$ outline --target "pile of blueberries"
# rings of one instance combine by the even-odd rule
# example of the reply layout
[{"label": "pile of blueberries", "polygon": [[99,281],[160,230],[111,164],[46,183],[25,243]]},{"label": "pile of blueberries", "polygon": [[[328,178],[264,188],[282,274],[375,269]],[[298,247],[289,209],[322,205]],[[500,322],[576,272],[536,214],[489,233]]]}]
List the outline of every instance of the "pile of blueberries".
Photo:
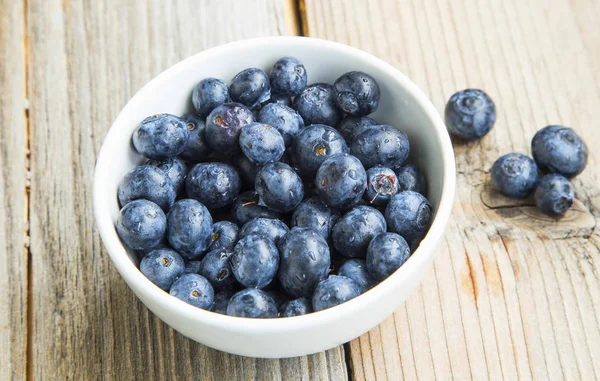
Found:
[{"label": "pile of blueberries", "polygon": [[241,71],[227,85],[219,79],[206,78],[195,86],[192,94],[193,112],[180,117],[169,114],[153,115],[142,121],[131,137],[135,150],[149,160],[126,174],[117,191],[121,209],[116,228],[123,243],[141,256],[140,271],[161,289],[194,306],[233,316],[253,318],[291,317],[329,308],[347,301],[365,292],[397,270],[409,257],[427,232],[432,219],[432,208],[426,197],[426,179],[416,166],[406,163],[411,148],[407,135],[394,127],[380,124],[367,116],[377,110],[381,91],[374,78],[359,71],[344,73],[333,85],[318,83],[307,86],[307,73],[303,64],[295,58],[285,57],[278,60],[268,74],[256,67]]},{"label": "pile of blueberries", "polygon": [[[585,143],[573,129],[558,125],[549,125],[536,132],[531,143],[532,158],[520,153],[510,153],[502,156],[496,160],[491,169],[491,184],[502,194],[510,198],[523,199],[532,194],[536,205],[542,213],[552,216],[561,216],[572,206],[574,195],[574,188],[569,179],[579,175],[587,165],[588,149]],[[495,105],[489,96],[479,89],[468,89],[455,93],[450,99],[445,110],[446,125],[451,133],[465,140],[474,140],[486,135],[492,128],[496,119]]]}]

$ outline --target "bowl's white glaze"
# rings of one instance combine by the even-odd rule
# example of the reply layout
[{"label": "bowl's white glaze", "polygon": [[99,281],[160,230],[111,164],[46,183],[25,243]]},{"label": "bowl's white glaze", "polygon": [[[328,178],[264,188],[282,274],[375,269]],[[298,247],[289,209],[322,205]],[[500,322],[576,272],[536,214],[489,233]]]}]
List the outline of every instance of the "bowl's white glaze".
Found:
[{"label": "bowl's white glaze", "polygon": [[[126,105],[113,124],[99,152],[94,182],[94,212],[99,232],[112,261],[128,285],[146,306],[162,320],[187,337],[214,348],[239,355],[273,358],[299,356],[326,350],[358,337],[392,314],[419,283],[432,260],[450,214],[455,190],[455,166],[452,146],[442,120],[426,96],[404,75],[387,63],[363,51],[338,43],[303,37],[270,37],[235,42],[201,52],[171,67],[144,86]],[[126,172],[144,160],[132,148],[131,137],[135,128],[146,116],[159,113],[183,114],[191,109],[191,93],[195,84],[205,77],[216,77],[227,81],[240,71],[249,67],[258,67],[267,70],[282,56],[295,56],[305,64],[310,83],[322,82],[333,83],[337,77],[347,71],[360,70],[372,75],[379,83],[382,95],[378,111],[372,115],[380,123],[393,125],[407,133],[411,141],[411,158],[426,172],[430,200],[435,210],[435,218],[429,232],[418,249],[404,265],[389,278],[365,294],[334,308],[299,317],[275,319],[246,319],[226,316],[195,308],[162,291],[138,271],[136,258],[123,247],[114,227],[118,214],[117,187]]]}]

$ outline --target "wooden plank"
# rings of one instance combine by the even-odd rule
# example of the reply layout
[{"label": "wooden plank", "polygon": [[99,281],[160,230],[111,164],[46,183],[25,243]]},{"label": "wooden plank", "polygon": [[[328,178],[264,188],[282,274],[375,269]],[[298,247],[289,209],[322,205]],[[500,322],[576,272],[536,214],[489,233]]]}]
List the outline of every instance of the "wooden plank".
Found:
[{"label": "wooden plank", "polygon": [[0,249],[0,307],[0,380],[22,380],[26,378],[27,355],[27,276],[28,256],[27,245],[26,162],[26,128],[25,109],[26,105],[25,84],[25,61],[23,33],[23,9],[21,1],[0,0],[0,163]]},{"label": "wooden plank", "polygon": [[550,123],[574,126],[592,149],[600,144],[600,133],[596,127],[600,114],[597,38],[600,34],[598,4],[591,1],[554,0],[543,3],[495,0],[488,2],[433,0],[320,1],[305,0],[300,8],[306,10],[306,28],[310,36],[332,39],[361,48],[387,60],[412,78],[428,95],[441,113],[451,93],[467,87],[483,88],[495,99],[498,109],[498,121],[492,133],[480,141],[466,144],[456,141],[454,147],[457,160],[457,197],[445,239],[432,269],[420,287],[390,319],[349,345],[352,374],[355,380],[505,379],[526,380],[599,379],[600,375],[600,307],[600,238],[596,225],[600,214],[598,154],[593,151],[586,171],[574,180],[578,200],[573,209],[560,222],[539,214],[529,200],[516,204],[487,189],[489,167],[500,154],[514,151],[528,153],[530,139],[536,130]]},{"label": "wooden plank", "polygon": [[126,2],[105,0],[88,2],[53,0],[28,0],[28,8],[31,67],[29,78],[31,109],[32,182],[31,229],[33,265],[34,317],[33,377],[60,379],[157,379],[338,380],[347,378],[343,347],[309,357],[281,360],[260,360],[233,356],[206,348],[179,335],[156,318],[136,299],[111,265],[94,228],[91,201],[95,156],[112,121],[131,95],[154,75],[181,59],[209,47],[235,39],[286,33],[282,1],[180,1],[172,2],[139,0]]}]

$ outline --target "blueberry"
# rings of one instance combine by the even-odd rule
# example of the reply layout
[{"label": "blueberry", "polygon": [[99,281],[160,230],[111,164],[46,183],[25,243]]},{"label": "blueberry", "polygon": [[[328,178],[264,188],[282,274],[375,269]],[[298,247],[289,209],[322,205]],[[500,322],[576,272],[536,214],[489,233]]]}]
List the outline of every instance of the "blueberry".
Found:
[{"label": "blueberry", "polygon": [[537,207],[544,213],[548,215],[555,216],[564,214],[572,205],[574,197],[574,189],[570,181],[562,175],[554,174],[547,174],[540,179],[535,189],[534,198]]},{"label": "blueberry", "polygon": [[271,163],[264,166],[258,171],[255,182],[255,188],[260,198],[260,202],[272,210],[279,212],[288,212],[294,209],[303,199],[303,184],[300,178],[292,168],[286,164],[279,162],[277,163]]},{"label": "blueberry", "polygon": [[329,271],[330,261],[330,254],[328,245],[324,238],[314,230],[309,228],[305,228],[295,227],[283,238],[279,246],[279,250],[281,258],[278,275],[279,280],[285,292],[290,295],[296,297],[310,297],[317,283],[326,278]]},{"label": "blueberry", "polygon": [[352,279],[356,283],[360,290],[361,294],[367,291],[376,285],[377,283],[373,277],[368,273],[366,262],[360,259],[351,259],[344,262],[340,267],[338,271],[338,275],[346,277]]},{"label": "blueberry", "polygon": [[291,317],[303,315],[313,312],[311,303],[308,299],[304,298],[297,298],[299,299],[292,300],[285,303],[281,306],[280,313],[280,317]]},{"label": "blueberry", "polygon": [[198,201],[191,199],[184,199],[176,202],[168,213],[167,220],[167,237],[172,248],[179,252],[185,259],[190,260],[197,259],[206,251],[211,240],[213,225],[213,221],[208,209]]},{"label": "blueberry", "polygon": [[223,249],[217,249],[208,252],[201,262],[199,274],[203,275],[212,285],[215,290],[231,289],[237,284],[230,264],[230,259],[233,253],[231,250]]},{"label": "blueberry", "polygon": [[255,122],[254,117],[251,111],[243,105],[238,103],[224,103],[213,110],[208,116],[206,120],[206,125],[205,138],[210,148],[219,153],[228,154],[239,151],[239,136],[241,128],[246,125]]},{"label": "blueberry", "polygon": [[187,273],[181,276],[171,285],[169,294],[193,306],[204,309],[208,309],[213,305],[214,299],[214,292],[213,288],[206,278],[198,274]]},{"label": "blueberry", "polygon": [[416,166],[412,164],[408,164],[399,168],[397,168],[395,172],[397,177],[398,183],[399,191],[411,190],[422,194],[422,195],[426,195],[427,191],[427,183],[424,175]]},{"label": "blueberry", "polygon": [[410,144],[407,135],[394,127],[387,125],[378,125],[365,128],[356,135],[350,147],[350,152],[360,160],[366,169],[370,168],[377,165],[382,165],[391,168],[396,168],[401,166],[408,157],[410,150]]},{"label": "blueberry", "polygon": [[432,221],[433,215],[431,205],[427,199],[419,193],[411,191],[403,191],[392,197],[385,210],[385,217],[389,230],[399,234],[409,242],[409,243],[416,239],[421,239],[427,231]]},{"label": "blueberry", "polygon": [[230,165],[223,163],[201,163],[194,166],[188,174],[186,181],[186,190],[189,198],[193,198],[201,202],[209,208],[218,208],[232,204],[236,197],[239,195],[241,187],[241,180],[239,175],[235,168]]},{"label": "blueberry", "polygon": [[272,126],[280,132],[284,139],[286,146],[290,146],[294,137],[304,126],[304,121],[296,111],[286,105],[275,103],[271,103],[264,106],[260,111],[257,118],[258,122]]},{"label": "blueberry", "polygon": [[120,211],[116,226],[117,231],[119,236],[125,245],[134,250],[148,250],[158,245],[164,237],[166,229],[166,218],[164,212],[155,203],[145,200],[135,200],[124,206]]},{"label": "blueberry", "polygon": [[386,231],[387,227],[384,216],[376,209],[366,206],[357,206],[341,218],[334,226],[332,230],[332,237],[333,245],[340,254],[350,258],[360,257],[365,258],[368,245],[375,236]]},{"label": "blueberry", "polygon": [[207,159],[211,153],[211,150],[205,138],[206,128],[206,124],[204,118],[195,113],[188,113],[182,117],[189,131],[189,139],[185,149],[181,152],[180,157],[185,160],[198,161]]},{"label": "blueberry", "polygon": [[315,124],[323,124],[335,127],[341,118],[342,114],[341,110],[336,106],[333,88],[330,84],[318,83],[310,86],[303,90],[301,94],[294,99],[293,108],[300,114],[306,125]]},{"label": "blueberry", "polygon": [[345,141],[339,132],[332,127],[321,124],[314,124],[306,127],[295,136],[292,146],[292,160],[294,164],[300,171],[303,176],[312,179],[325,159],[337,153],[348,153],[348,147]]},{"label": "blueberry", "polygon": [[253,189],[255,181],[256,174],[260,167],[250,161],[244,154],[240,154],[235,156],[233,160],[234,164],[236,167],[241,178],[243,184],[246,189]]},{"label": "blueberry", "polygon": [[289,229],[285,223],[278,219],[256,218],[243,225],[243,226],[240,232],[240,239],[250,235],[259,235],[269,239],[278,245],[282,237],[288,233]]},{"label": "blueberry", "polygon": [[335,98],[338,106],[346,113],[353,116],[365,116],[376,111],[378,107],[380,96],[380,89],[374,78],[362,72],[357,71],[353,71],[344,74],[336,80],[334,84]]},{"label": "blueberry", "polygon": [[226,84],[221,80],[214,78],[206,78],[199,82],[194,88],[192,94],[192,101],[194,108],[199,115],[205,117],[214,109],[224,103],[228,102],[229,98],[229,92]]},{"label": "blueberry", "polygon": [[198,274],[200,270],[201,265],[201,261],[188,261],[186,262],[185,263],[185,268],[184,273],[193,273]]},{"label": "blueberry", "polygon": [[322,200],[328,205],[334,208],[347,208],[352,206],[359,202],[367,186],[367,177],[364,168],[359,160],[351,155],[342,153],[333,155],[326,159],[320,167],[316,174],[315,183],[318,193]]},{"label": "blueberry", "polygon": [[184,274],[185,268],[184,260],[182,258],[177,252],[169,249],[155,249],[144,256],[140,263],[140,271],[152,282],[164,291],[168,291],[175,280]]},{"label": "blueberry", "polygon": [[307,82],[307,73],[303,64],[297,59],[293,57],[283,57],[276,62],[270,72],[270,81],[272,93],[289,97],[298,95],[306,88]]},{"label": "blueberry", "polygon": [[229,290],[223,290],[216,293],[214,297],[214,302],[210,310],[213,312],[225,315],[227,314],[227,306],[230,300],[233,295],[233,291]]},{"label": "blueberry", "polygon": [[254,109],[270,99],[271,89],[268,76],[263,70],[255,68],[248,68],[237,74],[231,81],[229,87],[229,93],[233,101],[241,103],[251,109]]},{"label": "blueberry", "polygon": [[144,199],[154,202],[166,212],[175,201],[176,193],[175,185],[164,171],[152,165],[141,165],[130,170],[125,176],[119,185],[118,190],[118,197],[120,205],[124,206],[133,200]]},{"label": "blueberry", "polygon": [[367,170],[367,188],[363,196],[363,197],[369,204],[379,206],[387,205],[392,196],[398,192],[399,186],[397,178],[393,170],[382,166],[376,166]]},{"label": "blueberry", "polygon": [[411,253],[410,247],[404,238],[398,234],[394,233],[384,233],[375,237],[368,246],[366,265],[369,273],[378,281],[382,281],[388,277],[404,264],[409,257]]},{"label": "blueberry", "polygon": [[172,182],[175,188],[177,194],[180,192],[184,183],[187,172],[187,167],[185,163],[179,158],[175,157],[161,160],[151,160],[146,164],[155,166],[164,171],[167,176]]},{"label": "blueberry", "polygon": [[522,154],[516,153],[511,153],[502,156],[496,160],[491,169],[491,184],[501,193],[512,198],[525,198],[533,191],[538,177],[538,168],[535,162],[530,158]]},{"label": "blueberry", "polygon": [[238,241],[234,249],[230,262],[233,273],[238,282],[246,287],[262,288],[268,285],[272,281],[276,274],[279,266],[279,253],[274,243],[269,239],[263,236],[255,235],[248,235]]},{"label": "blueberry", "polygon": [[275,219],[280,218],[281,214],[269,209],[265,206],[259,205],[259,197],[257,193],[253,191],[248,191],[241,194],[235,201],[232,207],[232,219],[240,226],[242,226],[249,221],[255,218],[270,218]]},{"label": "blueberry", "polygon": [[209,251],[220,249],[232,250],[239,238],[239,228],[236,224],[229,221],[221,221],[213,224],[213,233],[211,237],[211,242],[208,248]]},{"label": "blueberry", "polygon": [[351,144],[357,134],[367,127],[374,125],[379,125],[376,121],[368,117],[358,117],[348,116],[341,120],[337,127],[340,133],[349,145]]},{"label": "blueberry", "polygon": [[291,220],[291,227],[300,227],[311,228],[313,229],[323,236],[323,238],[328,239],[332,228],[340,217],[340,214],[335,210],[326,205],[317,197],[312,197],[303,201],[294,211]]},{"label": "blueberry", "polygon": [[276,318],[278,314],[276,306],[272,298],[263,291],[255,288],[248,288],[233,295],[230,300],[227,307],[227,315],[248,318]]},{"label": "blueberry", "polygon": [[536,133],[532,140],[531,146],[533,157],[541,170],[550,173],[557,173],[569,178],[575,177],[583,171],[587,163],[588,153],[588,149],[585,143],[576,133],[573,129],[558,125],[551,125],[543,128]]},{"label": "blueberry", "polygon": [[266,105],[274,103],[275,104],[279,104],[291,107],[292,103],[292,99],[290,97],[274,94],[272,93],[270,98],[267,102],[263,103],[263,107],[267,106]]},{"label": "blueberry", "polygon": [[475,89],[466,89],[453,94],[449,100],[445,108],[445,122],[448,129],[452,134],[465,140],[473,140],[481,137],[487,134],[492,128],[496,119],[496,112],[494,103],[486,93],[481,90]]},{"label": "blueberry", "polygon": [[339,305],[360,295],[361,293],[359,286],[351,279],[344,276],[340,276],[332,275],[318,284],[312,298],[312,304],[315,311],[319,311]]},{"label": "blueberry", "polygon": [[136,151],[150,159],[161,159],[174,157],[181,153],[186,147],[189,137],[189,132],[185,122],[179,117],[169,114],[158,114],[145,118],[133,133],[132,141]]},{"label": "blueberry", "polygon": [[283,137],[278,130],[269,125],[257,122],[244,126],[241,130],[239,139],[239,143],[242,151],[248,158],[252,162],[261,165],[278,161],[282,156],[285,150],[285,145]]},{"label": "blueberry", "polygon": [[281,306],[288,301],[288,299],[286,295],[282,292],[275,289],[272,289],[265,291],[273,300],[278,311],[279,309],[280,311]]}]

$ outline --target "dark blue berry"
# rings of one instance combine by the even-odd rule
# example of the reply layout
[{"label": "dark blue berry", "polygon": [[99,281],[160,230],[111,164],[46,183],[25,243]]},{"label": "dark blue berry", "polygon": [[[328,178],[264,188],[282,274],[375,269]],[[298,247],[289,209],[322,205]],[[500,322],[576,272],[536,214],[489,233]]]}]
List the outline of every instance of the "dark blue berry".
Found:
[{"label": "dark blue berry", "polygon": [[116,226],[117,231],[119,236],[125,245],[134,250],[148,250],[158,245],[164,237],[166,229],[166,218],[164,213],[159,206],[150,201],[144,200],[135,200],[124,206],[120,211]]},{"label": "dark blue berry", "polygon": [[199,82],[194,88],[192,94],[192,103],[197,113],[201,116],[205,117],[213,110],[220,105],[229,101],[229,92],[226,84],[221,80],[214,78],[206,78]]},{"label": "dark blue berry", "polygon": [[155,249],[144,256],[140,263],[140,271],[152,282],[164,291],[168,291],[175,280],[185,273],[185,263],[181,256],[175,251],[168,249]]},{"label": "dark blue berry", "polygon": [[184,272],[187,273],[193,273],[198,274],[200,270],[201,265],[201,261],[189,261],[185,262],[185,268]]},{"label": "dark blue berry", "polygon": [[501,193],[512,198],[525,198],[533,191],[538,177],[538,168],[535,162],[530,158],[522,154],[516,153],[511,153],[502,156],[496,160],[491,169],[491,184]]},{"label": "dark blue berry", "polygon": [[170,158],[179,155],[185,148],[188,142],[189,136],[189,131],[185,122],[179,117],[169,114],[158,114],[149,117],[143,120],[138,128],[134,131],[132,140],[136,151],[150,159],[159,159]]},{"label": "dark blue berry", "polygon": [[213,312],[225,315],[227,314],[227,307],[230,300],[233,295],[233,290],[223,290],[216,293],[214,297],[214,301],[213,305],[210,310]]},{"label": "dark blue berry", "polygon": [[224,154],[228,154],[239,151],[239,135],[242,127],[255,121],[252,113],[248,108],[241,104],[237,103],[224,103],[213,110],[206,119],[206,125],[205,138],[210,148],[217,152]]},{"label": "dark blue berry", "polygon": [[219,221],[213,225],[213,233],[211,237],[211,242],[208,248],[209,251],[220,249],[232,250],[239,238],[239,227],[235,223],[228,221]]},{"label": "dark blue berry", "polygon": [[185,149],[181,152],[180,157],[185,160],[198,161],[207,159],[211,153],[211,149],[205,139],[206,127],[205,119],[197,114],[195,113],[188,113],[182,117],[189,131],[189,139]]},{"label": "dark blue berry", "polygon": [[349,116],[342,119],[337,128],[341,134],[348,144],[351,144],[357,134],[367,127],[374,125],[379,125],[376,121],[368,117],[357,117]]},{"label": "dark blue berry", "polygon": [[167,220],[167,237],[172,248],[179,252],[185,259],[189,260],[198,259],[206,250],[211,241],[211,237],[213,232],[213,220],[207,208],[198,201],[191,199],[184,199],[176,202],[168,213]]},{"label": "dark blue berry", "polygon": [[568,178],[575,177],[583,171],[587,163],[588,153],[588,149],[585,143],[576,133],[573,129],[558,125],[552,125],[539,130],[534,136],[532,140],[531,146],[533,157],[541,170],[547,172],[560,174]]},{"label": "dark blue berry", "polygon": [[248,189],[253,189],[254,187],[256,174],[260,167],[250,161],[244,154],[239,154],[241,155],[236,155],[233,161],[237,169],[242,181],[245,188]]},{"label": "dark blue berry", "polygon": [[292,159],[294,166],[298,168],[303,176],[307,178],[313,178],[323,161],[332,155],[339,153],[348,153],[348,147],[345,141],[338,131],[332,127],[321,124],[314,124],[303,128],[295,137],[292,146]]},{"label": "dark blue berry", "polygon": [[175,186],[167,174],[162,170],[152,165],[142,165],[132,169],[125,175],[118,188],[118,197],[120,205],[123,206],[134,200],[141,199],[145,199],[153,202],[160,206],[164,211],[168,210],[174,202],[176,197],[176,190]]},{"label": "dark blue berry", "polygon": [[156,160],[151,160],[146,164],[155,166],[164,171],[167,176],[172,182],[175,187],[176,193],[180,192],[183,186],[187,172],[187,167],[185,163],[179,158],[175,157],[158,161]]},{"label": "dark blue berry", "polygon": [[318,193],[322,200],[328,205],[334,208],[347,208],[357,204],[362,197],[367,185],[367,178],[365,170],[360,161],[355,157],[351,155],[342,153],[333,155],[325,160],[317,172],[315,180],[315,185]]},{"label": "dark blue berry", "polygon": [[341,118],[342,114],[341,110],[336,106],[333,88],[330,84],[318,83],[310,86],[303,90],[301,94],[294,99],[293,107],[300,115],[303,119],[305,124],[324,124],[330,126],[336,126]]},{"label": "dark blue berry", "polygon": [[411,242],[416,239],[421,239],[428,230],[433,218],[433,214],[431,206],[428,200],[422,195],[416,192],[410,191],[403,191],[392,197],[385,210],[385,216],[388,228],[392,232],[400,234],[406,241]]},{"label": "dark blue berry", "polygon": [[262,288],[268,285],[272,281],[276,274],[279,266],[279,253],[274,243],[269,239],[263,236],[255,235],[249,235],[239,240],[234,249],[230,262],[233,273],[238,282],[246,287]]},{"label": "dark blue berry", "polygon": [[256,218],[243,225],[243,226],[240,232],[240,239],[250,235],[259,235],[269,239],[277,245],[280,242],[281,238],[287,234],[289,230],[288,226],[283,221],[276,219],[260,218]]},{"label": "dark blue berry", "polygon": [[232,207],[232,212],[231,212],[233,220],[240,226],[242,226],[249,221],[256,218],[267,218],[276,219],[280,218],[281,214],[269,209],[265,206],[259,205],[259,197],[257,193],[253,191],[248,191],[241,194],[235,201]]},{"label": "dark blue berry", "polygon": [[387,227],[384,216],[376,209],[366,206],[357,206],[341,218],[334,226],[332,230],[332,238],[333,244],[337,251],[344,256],[351,258],[360,257],[364,258],[366,255],[367,248],[371,240],[377,235],[386,231]]},{"label": "dark blue berry", "polygon": [[367,291],[376,285],[377,283],[373,277],[368,273],[366,262],[360,259],[351,259],[344,262],[340,267],[338,271],[338,275],[347,277],[353,280],[357,285],[360,288],[361,294]]},{"label": "dark blue berry", "polygon": [[282,136],[279,131],[270,125],[256,122],[245,126],[241,130],[239,140],[240,147],[245,156],[252,162],[258,165],[262,165],[278,161],[282,156],[285,150],[285,144]]},{"label": "dark blue berry", "polygon": [[496,119],[496,112],[494,103],[488,95],[482,91],[477,89],[467,89],[458,92],[452,95],[447,104],[445,110],[445,122],[448,129],[452,134],[465,140],[472,140],[477,139],[487,134],[492,128]]},{"label": "dark blue berry", "polygon": [[378,107],[380,96],[380,89],[374,78],[362,72],[357,71],[353,71],[344,74],[336,80],[333,86],[335,93],[335,99],[339,107],[347,114],[354,116],[365,116],[376,111]]},{"label": "dark blue berry", "polygon": [[327,243],[323,237],[313,229],[295,227],[282,239],[279,248],[281,258],[278,275],[279,280],[286,293],[295,297],[310,297],[318,282],[326,278],[329,271],[331,261],[329,249]]},{"label": "dark blue berry", "polygon": [[260,111],[257,118],[258,122],[272,126],[280,132],[284,139],[286,146],[290,146],[293,138],[304,126],[304,122],[301,116],[294,110],[286,105],[277,103],[271,103],[264,106]]},{"label": "dark blue berry", "polygon": [[169,294],[193,306],[204,309],[208,309],[213,305],[214,299],[214,292],[213,288],[206,278],[198,274],[187,273],[181,276],[171,285]]},{"label": "dark blue berry", "polygon": [[403,237],[395,233],[385,233],[377,236],[370,242],[367,252],[366,264],[368,271],[376,280],[381,281],[387,278],[405,263],[410,256],[411,252],[409,245]]},{"label": "dark blue berry", "polygon": [[312,197],[303,201],[294,211],[291,220],[292,227],[300,227],[311,228],[318,232],[326,239],[329,237],[332,228],[341,216],[337,211],[326,205],[317,197]]},{"label": "dark blue berry", "polygon": [[260,202],[272,210],[284,213],[292,210],[303,200],[303,184],[300,178],[290,166],[280,162],[267,164],[258,171],[255,182],[255,188],[260,198]]},{"label": "dark blue berry", "polygon": [[242,71],[235,76],[231,81],[229,87],[229,93],[231,98],[234,102],[238,102],[246,106],[251,109],[254,109],[270,99],[271,89],[268,76],[263,70],[255,68],[250,68]]},{"label": "dark blue berry", "polygon": [[283,57],[276,62],[270,72],[270,77],[271,91],[275,94],[291,97],[299,94],[306,88],[307,82],[307,73],[305,67],[298,59],[291,57]]},{"label": "dark blue berry", "polygon": [[303,315],[313,312],[312,309],[311,301],[305,298],[299,298],[294,300],[289,301],[283,304],[280,309],[280,317],[291,317]]},{"label": "dark blue berry", "polygon": [[236,282],[230,263],[230,259],[233,253],[231,250],[221,249],[209,251],[202,260],[199,273],[205,277],[211,283],[215,290],[231,289],[235,286]]},{"label": "dark blue berry", "polygon": [[399,191],[411,190],[423,194],[421,195],[426,195],[427,191],[427,183],[424,175],[416,166],[412,164],[408,164],[399,168],[397,168],[395,172],[398,180]]},{"label": "dark blue berry", "polygon": [[360,295],[361,293],[359,286],[351,279],[344,276],[331,275],[327,279],[320,282],[316,288],[312,300],[312,304],[315,311],[319,311],[339,305],[352,299]]},{"label": "dark blue berry", "polygon": [[227,315],[248,318],[276,318],[278,314],[276,306],[272,298],[268,294],[261,290],[254,288],[248,288],[233,295],[230,300],[227,307]]},{"label": "dark blue berry", "polygon": [[194,166],[187,175],[186,182],[186,189],[188,197],[196,199],[211,209],[218,208],[232,204],[236,197],[239,195],[241,187],[241,180],[239,175],[233,166],[223,163],[201,163]]},{"label": "dark blue berry", "polygon": [[398,181],[394,171],[386,167],[380,166],[376,166],[367,170],[367,188],[363,196],[364,200],[370,205],[381,206],[387,205],[392,196],[398,192],[399,188]]},{"label": "dark blue berry", "polygon": [[537,207],[544,213],[548,215],[555,216],[564,214],[572,205],[574,197],[574,189],[570,181],[564,176],[556,174],[547,174],[540,179],[535,189],[534,198]]},{"label": "dark blue berry", "polygon": [[350,147],[350,152],[360,160],[366,169],[370,168],[377,165],[382,165],[391,168],[396,168],[402,165],[408,157],[410,150],[410,144],[407,135],[401,131],[389,125],[378,125],[365,128],[356,135]]}]

